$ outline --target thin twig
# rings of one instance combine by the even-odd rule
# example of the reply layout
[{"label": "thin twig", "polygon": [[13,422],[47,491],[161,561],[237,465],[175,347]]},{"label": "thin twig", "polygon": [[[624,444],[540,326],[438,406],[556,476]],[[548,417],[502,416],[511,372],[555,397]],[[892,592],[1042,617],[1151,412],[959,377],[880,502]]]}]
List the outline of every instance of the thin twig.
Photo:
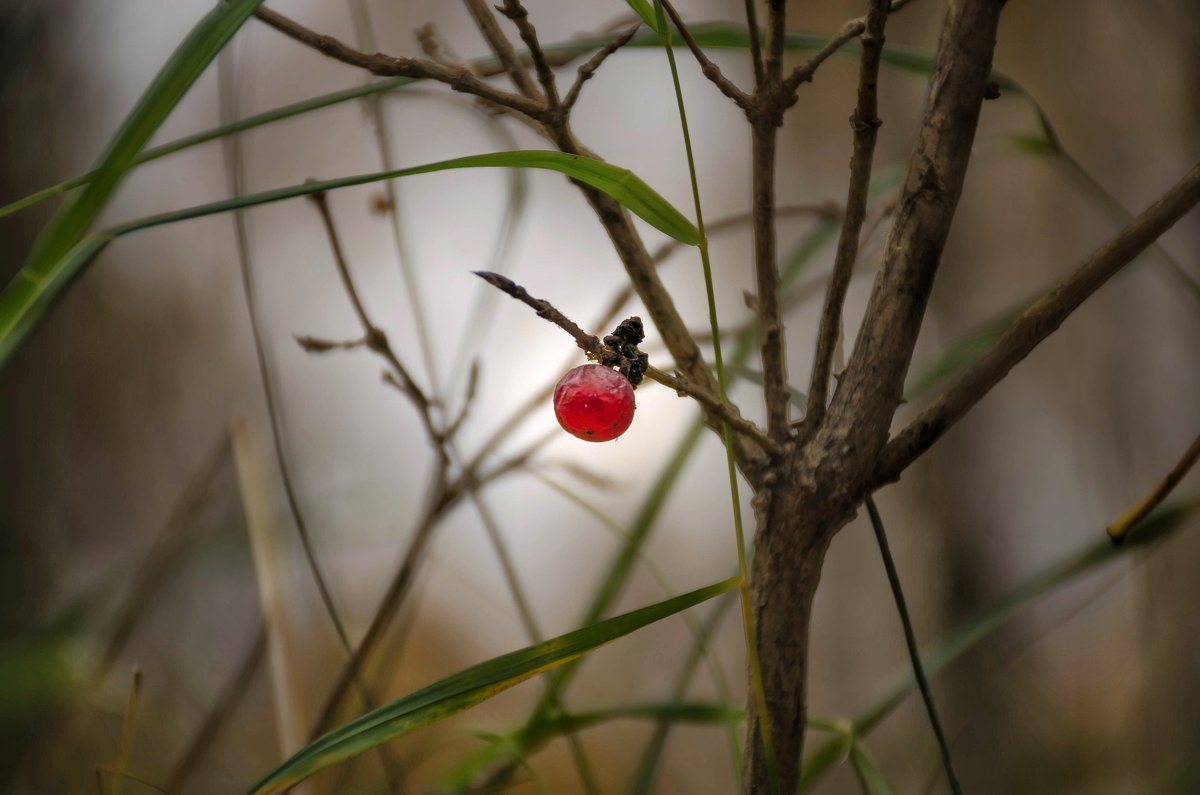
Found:
[{"label": "thin twig", "polygon": [[504,66],[506,71],[521,94],[542,106],[543,98],[525,68],[518,60],[511,43],[501,29],[492,11],[483,0],[463,0],[489,47]]},{"label": "thin twig", "polygon": [[702,73],[709,80],[724,94],[731,99],[744,110],[749,108],[750,96],[727,78],[723,74],[719,67],[707,56],[691,34],[684,22],[669,0],[661,0],[663,9],[668,15],[701,68]]},{"label": "thin twig", "polygon": [[1106,528],[1106,532],[1114,544],[1122,544],[1130,528],[1142,520],[1165,499],[1200,458],[1200,436],[1199,434],[1181,458],[1164,478],[1148,495],[1113,523]]},{"label": "thin twig", "polygon": [[611,41],[579,67],[576,79],[569,89],[562,103],[562,108],[568,112],[572,109],[578,98],[584,84],[593,77],[596,72],[606,59],[628,43],[640,28],[641,24],[640,20],[619,36]]},{"label": "thin twig", "polygon": [[261,6],[255,13],[257,18],[289,37],[343,63],[365,69],[375,75],[386,77],[404,76],[421,79],[429,79],[446,84],[457,91],[473,94],[495,104],[509,108],[535,119],[544,119],[548,116],[542,101],[499,89],[486,82],[465,66],[451,66],[420,59],[363,53],[330,36],[317,33],[281,14]]},{"label": "thin twig", "polygon": [[[743,418],[735,406],[723,401],[707,389],[688,380],[682,374],[671,375],[651,366],[646,372],[646,377],[672,389],[680,394],[692,397],[711,413],[730,425],[732,430],[752,441],[767,453],[773,455],[780,453],[780,447],[771,440],[752,422]],[[526,289],[504,276],[488,272],[475,272],[482,278],[505,293],[535,309],[538,316],[558,326],[574,338],[578,346],[592,359],[605,360],[610,354],[608,347],[597,337],[586,332],[547,301],[531,296]]]},{"label": "thin twig", "polygon": [[433,23],[428,23],[419,27],[415,31],[415,35],[422,52],[433,61],[444,66],[459,66],[463,65],[460,59],[453,53],[448,45],[444,40]]},{"label": "thin twig", "polygon": [[536,30],[529,18],[528,12],[519,0],[503,0],[503,5],[496,7],[515,24],[522,40],[526,45],[538,79],[545,95],[548,108],[552,111],[556,111],[560,104],[554,73],[547,61],[537,36]]},{"label": "thin twig", "polygon": [[782,452],[782,448],[765,434],[756,424],[744,418],[732,404],[721,401],[719,397],[688,381],[678,374],[669,374],[652,366],[646,370],[646,377],[676,391],[679,395],[691,397],[728,424],[732,430],[753,442],[769,455],[778,457]]},{"label": "thin twig", "polygon": [[228,460],[230,449],[228,435],[222,434],[201,466],[189,480],[180,497],[139,564],[109,626],[105,640],[97,645],[102,650],[88,678],[95,685],[101,681],[121,652],[148,609],[156,603],[157,594],[183,561],[186,548],[194,539],[190,520],[204,504],[215,479]]},{"label": "thin twig", "polygon": [[775,441],[782,443],[791,436],[784,328],[780,300],[780,274],[776,256],[775,193],[774,189],[776,144],[778,128],[772,119],[759,117],[752,126],[752,171],[754,250],[757,308],[760,330],[760,351],[768,433]]},{"label": "thin twig", "polygon": [[208,713],[168,776],[164,789],[173,793],[181,792],[196,766],[208,751],[241,702],[266,656],[267,644],[267,627],[260,619],[258,628],[248,650],[234,670],[232,675],[216,696]]},{"label": "thin twig", "polygon": [[853,136],[853,149],[850,164],[850,175],[845,216],[840,235],[833,269],[820,322],[808,394],[806,422],[815,427],[824,416],[834,351],[841,332],[843,305],[858,254],[861,229],[865,218],[872,164],[880,121],[877,117],[877,82],[884,39],[884,29],[888,16],[888,0],[870,0],[866,26],[862,39],[862,55],[856,108],[850,119]]},{"label": "thin twig", "polygon": [[110,795],[120,795],[124,788],[125,780],[125,770],[128,763],[140,697],[143,675],[141,669],[135,665],[132,671],[132,680],[125,714],[122,725],[116,761],[113,766]]},{"label": "thin twig", "polygon": [[786,34],[786,22],[787,0],[767,0],[766,47],[764,66],[764,84],[758,88],[762,91],[779,82],[782,72],[782,64]]},{"label": "thin twig", "polygon": [[[322,603],[345,653],[352,657],[352,645],[334,601],[327,579],[319,562],[291,475],[290,465],[283,446],[284,432],[273,381],[258,307],[255,281],[249,253],[250,249],[244,211],[238,210],[233,213],[237,258],[263,392],[271,430],[272,444],[288,507]],[[242,152],[240,135],[235,134],[224,138],[224,153],[231,195],[236,196],[242,194]],[[231,87],[234,74],[231,58],[222,57],[217,65],[221,68],[222,121],[229,124],[237,114],[236,96]],[[355,678],[361,696],[369,707],[372,703],[364,685]]]},{"label": "thin twig", "polygon": [[547,301],[531,296],[525,288],[503,275],[486,271],[475,271],[474,273],[501,291],[533,308],[538,316],[554,324],[570,335],[575,341],[578,347],[591,358],[598,360],[602,358],[608,350],[597,336],[589,334]]},{"label": "thin twig", "polygon": [[331,340],[308,335],[295,334],[294,338],[297,343],[305,352],[317,354],[335,351],[347,351],[370,346],[370,340],[366,337],[349,340]]},{"label": "thin twig", "polygon": [[962,791],[954,771],[950,752],[924,668],[896,566],[892,556],[882,520],[872,496],[868,495],[865,502],[887,575],[893,598],[899,614],[914,676],[938,744],[943,766],[952,792],[956,795],[962,795]]},{"label": "thin twig", "polygon": [[765,77],[760,38],[760,30],[758,25],[756,8],[755,4],[756,0],[744,0],[745,12],[751,57],[753,65],[756,86],[762,86]]},{"label": "thin twig", "polygon": [[[400,211],[400,194],[395,180],[387,180],[381,185],[386,205],[386,210],[397,259],[416,333],[419,352],[429,385],[429,403],[441,406],[442,392],[425,315],[426,303],[422,300],[416,269],[412,265],[412,253],[403,234]],[[377,93],[363,99],[371,120],[380,163],[384,171],[394,171],[398,169],[393,152],[394,136],[383,108],[383,98]],[[368,49],[375,49],[377,42],[366,0],[353,0],[351,5],[358,44]]]},{"label": "thin twig", "polygon": [[[795,69],[783,82],[784,91],[789,98],[788,102],[794,102],[795,92],[802,83],[811,81],[820,65],[847,43],[861,35],[867,30],[868,17],[864,16],[846,22],[840,32],[806,62]],[[893,0],[887,13],[896,13],[913,0]]]},{"label": "thin twig", "polygon": [[954,383],[907,427],[888,442],[881,455],[875,472],[874,486],[896,480],[902,471],[921,455],[978,402],[1023,359],[1051,334],[1091,295],[1200,202],[1200,164],[1196,164],[1180,182],[1139,215],[1114,238],[1094,252],[1075,272],[1023,312],[989,352],[956,379]]},{"label": "thin twig", "polygon": [[313,194],[309,197],[318,209],[332,250],[339,275],[346,293],[363,328],[367,347],[385,359],[398,379],[398,383],[415,405],[428,437],[437,445],[443,436],[433,419],[430,400],[415,382],[393,349],[385,332],[374,324],[367,313],[346,261],[340,241],[335,229],[326,194],[322,192]]}]

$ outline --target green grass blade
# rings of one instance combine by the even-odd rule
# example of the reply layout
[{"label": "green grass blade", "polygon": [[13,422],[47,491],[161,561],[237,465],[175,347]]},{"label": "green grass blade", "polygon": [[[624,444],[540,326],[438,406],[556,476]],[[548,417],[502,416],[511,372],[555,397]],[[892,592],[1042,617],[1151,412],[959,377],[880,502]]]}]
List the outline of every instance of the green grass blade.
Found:
[{"label": "green grass blade", "polygon": [[[1116,546],[1105,536],[1081,550],[1049,566],[1023,583],[1008,594],[923,651],[921,657],[927,675],[932,676],[958,659],[994,633],[1023,607],[1084,575],[1128,553],[1132,549],[1140,549],[1160,543],[1182,527],[1200,506],[1199,497],[1160,508],[1133,528],[1124,545]],[[913,692],[916,683],[909,672],[902,676],[870,706],[854,719],[854,736],[864,736],[872,730]],[[805,761],[799,791],[808,793],[842,758],[825,744],[814,749]]]},{"label": "green grass blade", "polygon": [[641,19],[647,27],[656,34],[661,34],[662,29],[654,11],[646,0],[626,0],[627,4]]},{"label": "green grass blade", "polygon": [[849,758],[858,779],[864,795],[892,795],[893,792],[872,756],[861,743],[854,742],[850,749]]},{"label": "green grass blade", "polygon": [[[338,104],[385,92],[395,91],[421,81],[414,78],[396,77],[321,95],[247,117],[236,122],[196,133],[141,152],[133,161],[133,165],[139,165],[210,141]],[[703,23],[690,28],[701,47],[712,49],[746,49],[750,43],[745,29],[726,23]],[[90,182],[100,174],[96,169],[44,189],[0,208],[0,219]],[[889,65],[915,74],[928,75],[933,62],[932,53],[889,45],[884,48],[883,61]],[[646,0],[627,0],[651,29],[637,33],[627,46],[643,48],[662,46],[652,12]],[[997,85],[1027,98],[1033,106],[1045,139],[1058,148],[1058,138],[1045,115],[1030,94],[1012,79],[993,73]],[[544,46],[545,52],[582,54],[606,45],[616,34],[581,38]],[[793,33],[788,35],[784,45],[791,52],[816,52],[829,41],[828,37],[812,34]],[[495,65],[495,57],[485,57],[470,62],[474,69],[489,69]],[[838,52],[852,55],[857,53],[857,43],[851,42]],[[676,32],[671,42],[675,48],[685,45]]]},{"label": "green grass blade", "polygon": [[[245,117],[223,125],[205,130],[141,151],[133,161],[134,166],[153,161],[217,139],[334,105],[382,92],[397,90],[418,81],[413,78],[397,77],[322,95]],[[88,183],[98,174],[97,170],[92,170],[44,189],[0,208],[0,218],[4,217]]]},{"label": "green grass blade", "polygon": [[540,673],[578,657],[627,634],[712,598],[738,585],[738,578],[732,578],[566,634],[539,644],[489,660],[441,680],[367,714],[325,735],[296,754],[249,789],[252,795],[263,795],[297,784],[317,771],[424,726],[443,719],[485,700]]},{"label": "green grass blade", "polygon": [[64,254],[83,238],[125,175],[134,164],[135,158],[194,82],[263,0],[232,0],[218,5],[197,24],[170,57],[108,145],[85,189],[63,205],[46,226],[35,242],[25,266],[32,275],[48,278]]},{"label": "green grass blade", "polygon": [[85,242],[89,256],[82,257],[76,248],[44,267],[39,260],[26,265],[0,295],[0,368],[4,365],[74,279],[113,238],[139,230],[336,189],[391,179],[454,169],[491,167],[534,168],[556,171],[605,192],[652,225],[684,243],[694,244],[700,240],[696,228],[662,197],[630,171],[607,163],[554,151],[532,150],[475,155],[408,168],[306,183],[151,216],[118,225]]},{"label": "green grass blade", "polygon": [[576,712],[560,715],[544,726],[545,731],[554,736],[584,729],[609,721],[635,719],[697,724],[727,725],[736,724],[743,719],[743,710],[724,704],[701,702],[670,701],[672,702],[622,705],[586,712]]}]

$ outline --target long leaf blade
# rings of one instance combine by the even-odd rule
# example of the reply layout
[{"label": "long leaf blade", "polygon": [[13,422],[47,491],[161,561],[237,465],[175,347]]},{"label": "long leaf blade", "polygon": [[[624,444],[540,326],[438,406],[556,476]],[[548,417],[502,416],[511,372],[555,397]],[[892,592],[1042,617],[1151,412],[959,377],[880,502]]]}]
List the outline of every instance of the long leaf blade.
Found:
[{"label": "long leaf blade", "polygon": [[216,7],[201,20],[175,50],[109,143],[85,189],[64,204],[45,227],[35,242],[25,267],[31,274],[48,276],[61,257],[85,235],[145,145],[195,81],[235,33],[263,0],[232,0]]},{"label": "long leaf blade", "polygon": [[264,795],[295,784],[321,769],[477,704],[533,676],[580,656],[629,633],[712,598],[738,585],[738,578],[727,580],[654,604],[493,659],[459,672],[367,714],[325,735],[293,756],[251,788],[252,795]]},{"label": "long leaf blade", "polygon": [[7,362],[70,284],[112,239],[139,230],[327,191],[385,180],[449,170],[471,168],[533,168],[556,171],[604,192],[656,228],[682,242],[694,245],[699,241],[698,233],[690,221],[648,185],[629,170],[604,162],[554,151],[528,150],[475,155],[408,168],[307,183],[219,201],[130,221],[88,238],[46,267],[38,263],[28,263],[0,295],[0,369]]}]

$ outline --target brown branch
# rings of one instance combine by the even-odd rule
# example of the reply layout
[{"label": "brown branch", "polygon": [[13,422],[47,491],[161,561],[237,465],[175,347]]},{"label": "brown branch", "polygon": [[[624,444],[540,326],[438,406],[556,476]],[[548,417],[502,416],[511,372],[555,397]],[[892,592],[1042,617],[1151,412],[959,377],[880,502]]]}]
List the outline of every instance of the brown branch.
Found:
[{"label": "brown branch", "polygon": [[854,433],[872,455],[883,449],[894,412],[902,401],[903,384],[963,184],[991,66],[999,15],[1004,0],[960,0],[950,6],[938,51],[938,65],[927,102],[921,133],[912,157],[882,265],[877,275],[854,349],[828,412],[842,430],[855,427]]},{"label": "brown branch", "polygon": [[759,117],[754,121],[752,129],[752,169],[754,252],[758,316],[761,336],[760,349],[768,433],[776,441],[782,443],[791,435],[784,332],[780,300],[780,276],[776,255],[775,202],[774,188],[776,143],[778,128],[772,119]]},{"label": "brown branch", "polygon": [[628,43],[641,26],[640,21],[607,44],[587,61],[579,67],[576,79],[568,91],[562,103],[562,107],[565,112],[569,112],[577,101],[584,83],[591,79],[607,58]]},{"label": "brown branch", "polygon": [[786,34],[786,18],[787,0],[767,0],[766,49],[766,54],[764,66],[765,80],[759,87],[760,91],[769,86],[777,85],[782,73],[782,64]]},{"label": "brown branch", "polygon": [[544,437],[485,473],[480,474],[477,468],[467,465],[455,482],[439,487],[421,519],[397,569],[374,612],[370,623],[362,639],[332,685],[310,730],[310,738],[315,739],[333,726],[342,701],[357,675],[380,644],[396,613],[410,591],[425,550],[438,524],[462,499],[468,492],[523,467],[547,441],[548,437]]},{"label": "brown branch", "polygon": [[755,78],[755,85],[759,86],[763,84],[765,76],[759,29],[755,4],[756,0],[744,0],[745,12],[751,57]]},{"label": "brown branch", "polygon": [[540,45],[535,28],[529,19],[528,12],[519,0],[504,0],[503,5],[497,8],[515,24],[521,37],[529,52],[529,57],[533,64],[539,81],[545,94],[548,107],[551,111],[558,110],[560,103],[555,77],[552,69],[546,60],[545,55]]},{"label": "brown branch", "polygon": [[1200,435],[1197,435],[1183,456],[1172,468],[1161,482],[1142,500],[1105,529],[1114,544],[1122,544],[1129,530],[1144,518],[1167,497],[1200,458]]},{"label": "brown branch", "polygon": [[261,6],[255,13],[257,18],[289,37],[343,63],[364,69],[378,76],[389,77],[410,77],[416,79],[431,79],[445,84],[458,91],[475,95],[495,104],[512,109],[535,119],[542,120],[547,117],[546,108],[540,99],[533,99],[501,90],[486,82],[465,66],[451,66],[420,59],[363,53],[330,36],[317,33],[281,14]]},{"label": "brown branch", "polygon": [[254,638],[245,654],[217,695],[208,713],[170,773],[164,786],[165,792],[180,793],[198,764],[212,746],[242,701],[266,655],[267,645],[267,627],[260,618]]},{"label": "brown branch", "polygon": [[[723,401],[711,391],[691,382],[681,375],[671,375],[650,366],[645,373],[646,377],[672,389],[681,395],[692,397],[713,415],[728,424],[733,431],[746,437],[769,455],[778,455],[781,451],[779,446],[765,436],[761,430],[752,422],[743,418],[735,406]],[[504,276],[489,272],[475,272],[478,276],[507,294],[533,308],[541,318],[553,323],[573,337],[580,348],[592,359],[606,363],[612,358],[612,350],[596,336],[588,334],[547,301],[531,296],[526,289]]]},{"label": "brown branch", "polygon": [[909,426],[887,444],[875,473],[875,483],[880,484],[896,480],[902,471],[929,448],[947,430],[987,394],[1009,371],[1061,325],[1079,306],[1110,278],[1151,244],[1200,201],[1200,167],[1199,163],[1181,181],[1137,217],[1116,237],[1094,252],[1078,270],[1023,312],[990,351],[960,377]]},{"label": "brown branch", "polygon": [[415,35],[422,52],[433,61],[444,66],[459,66],[463,65],[460,58],[456,56],[442,37],[436,27],[431,22],[416,28]]},{"label": "brown branch", "polygon": [[527,98],[542,105],[542,96],[526,71],[524,65],[519,62],[511,43],[501,29],[492,11],[483,0],[463,0],[485,40],[507,72],[520,93]]},{"label": "brown branch", "polygon": [[669,0],[661,0],[663,9],[669,17],[701,68],[703,75],[715,85],[724,94],[731,99],[744,111],[750,108],[750,99],[749,95],[724,76],[719,67],[704,53]]},{"label": "brown branch", "polygon": [[[794,70],[783,82],[784,91],[790,102],[795,102],[795,93],[803,82],[810,82],[819,66],[848,42],[862,35],[867,30],[868,16],[850,20],[844,24],[842,30],[806,62]],[[889,13],[896,13],[913,0],[894,0],[889,6]]]},{"label": "brown branch", "polygon": [[589,334],[547,301],[533,297],[520,285],[500,274],[487,271],[474,271],[473,273],[501,291],[533,308],[538,316],[556,325],[571,336],[579,347],[592,359],[599,360],[605,356],[607,349],[597,336]]},{"label": "brown branch", "polygon": [[367,312],[349,269],[332,217],[326,194],[321,192],[309,196],[317,208],[327,235],[342,284],[363,329],[367,347],[387,361],[398,379],[398,384],[416,407],[427,434],[438,450],[445,434],[438,429],[432,415],[430,400],[416,383],[394,351],[385,332],[373,323]]},{"label": "brown branch", "polygon": [[677,374],[672,375],[651,366],[646,370],[646,377],[675,391],[681,396],[690,396],[726,423],[734,433],[742,435],[754,443],[770,456],[777,457],[782,454],[782,447],[765,435],[757,425],[743,417],[734,405],[721,401],[720,397],[699,387]]},{"label": "brown branch", "polygon": [[888,0],[870,0],[866,26],[862,41],[862,56],[856,109],[850,119],[853,136],[853,148],[850,164],[850,176],[845,216],[840,235],[833,269],[820,322],[808,395],[806,422],[816,426],[824,416],[835,346],[842,330],[842,309],[858,254],[861,229],[865,219],[869,185],[878,129],[882,122],[877,117],[877,83],[889,5]]}]

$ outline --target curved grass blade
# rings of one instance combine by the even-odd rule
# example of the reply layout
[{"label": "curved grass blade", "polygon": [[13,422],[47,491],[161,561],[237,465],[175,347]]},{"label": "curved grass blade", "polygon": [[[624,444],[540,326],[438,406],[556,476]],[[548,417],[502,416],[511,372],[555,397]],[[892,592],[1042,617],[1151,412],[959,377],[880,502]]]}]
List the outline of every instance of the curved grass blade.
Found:
[{"label": "curved grass blade", "polygon": [[850,749],[849,759],[862,789],[863,795],[892,795],[893,792],[872,756],[861,743],[855,742]]},{"label": "curved grass blade", "polygon": [[527,760],[530,749],[542,746],[553,739],[581,731],[600,724],[616,720],[649,720],[662,723],[704,725],[735,728],[744,717],[741,709],[721,703],[677,701],[624,705],[589,711],[579,711],[555,715],[536,725],[536,735],[526,728],[513,734],[484,736],[488,744],[459,765],[443,783],[443,789],[448,792],[458,793],[471,791],[471,784],[481,773],[489,768],[515,760]]},{"label": "curved grass blade", "polygon": [[[1019,609],[1076,579],[1128,553],[1130,547],[1140,549],[1160,543],[1177,531],[1200,509],[1200,497],[1160,508],[1134,527],[1124,546],[1114,546],[1106,536],[1043,570],[921,653],[926,674],[932,676],[958,659],[991,635],[1015,615]],[[855,737],[866,736],[916,689],[911,671],[901,677],[854,720],[852,732]],[[798,792],[809,792],[844,758],[838,749],[831,747],[835,740],[817,747],[806,757]]]},{"label": "curved grass blade", "polygon": [[598,647],[738,586],[738,578],[732,578],[572,632],[530,647],[495,658],[450,676],[369,713],[325,735],[296,754],[249,789],[252,795],[264,795],[296,784],[319,770],[475,705],[533,676],[581,656]]},{"label": "curved grass blade", "polygon": [[[397,77],[375,81],[368,84],[325,94],[253,115],[232,123],[196,133],[141,152],[131,165],[139,165],[226,136],[304,114],[315,110],[381,93],[395,91],[421,81],[415,78]],[[689,27],[700,46],[709,49],[748,49],[749,37],[745,29],[726,23],[703,23]],[[0,219],[90,182],[98,176],[99,170],[93,170],[41,190],[0,208]],[[888,44],[883,51],[883,61],[893,67],[916,74],[930,75],[933,62],[932,53]],[[593,36],[547,45],[542,49],[559,57],[580,56],[608,44],[618,33],[605,36]],[[1041,108],[1027,90],[1006,76],[993,72],[993,79],[999,87],[1026,98],[1032,105],[1045,139],[1059,150],[1058,138]],[[814,34],[792,33],[785,39],[785,48],[792,52],[817,52],[828,43],[829,37]],[[637,33],[626,47],[662,47],[651,10],[645,13],[634,8],[651,29]],[[470,61],[473,69],[487,74],[498,64],[493,56]],[[851,41],[838,52],[854,56],[857,52],[857,43]],[[673,47],[686,46],[677,32],[670,41]],[[626,0],[632,4],[650,5],[643,0]]]},{"label": "curved grass blade", "polygon": [[696,228],[659,194],[629,170],[603,162],[555,151],[532,150],[475,155],[393,171],[372,173],[291,186],[142,218],[116,226],[85,239],[47,265],[40,260],[28,262],[0,295],[0,368],[4,365],[74,279],[114,238],[139,230],[321,192],[390,179],[455,169],[492,167],[533,168],[556,171],[605,192],[651,225],[682,242],[693,245],[700,241]]},{"label": "curved grass blade", "polygon": [[175,50],[107,146],[86,188],[63,205],[50,220],[35,242],[23,270],[42,278],[49,277],[61,258],[82,239],[134,162],[138,154],[195,81],[263,0],[232,0],[218,5],[201,20]]},{"label": "curved grass blade", "polygon": [[650,4],[645,0],[626,0],[627,4],[641,19],[647,27],[657,34],[661,34],[661,24]]}]

